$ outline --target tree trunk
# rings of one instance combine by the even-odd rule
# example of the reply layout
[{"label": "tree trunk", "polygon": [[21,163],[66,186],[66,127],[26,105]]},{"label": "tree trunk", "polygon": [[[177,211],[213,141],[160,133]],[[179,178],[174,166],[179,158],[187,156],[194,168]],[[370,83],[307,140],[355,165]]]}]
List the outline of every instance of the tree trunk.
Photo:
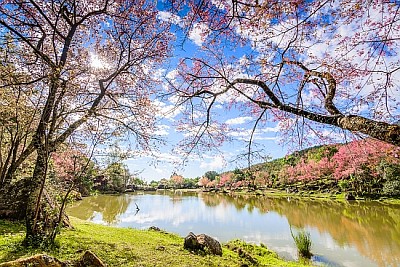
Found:
[{"label": "tree trunk", "polygon": [[337,122],[337,126],[350,131],[355,132],[359,132],[370,136],[379,140],[387,142],[400,147],[400,125],[393,124],[389,124],[385,122],[376,121],[364,117],[358,116],[343,116],[338,118]]},{"label": "tree trunk", "polygon": [[37,241],[41,242],[45,240],[46,236],[46,218],[43,218],[46,216],[43,209],[43,205],[41,199],[42,194],[47,171],[47,165],[48,155],[44,148],[38,149],[38,153],[37,157],[34,171],[33,175],[29,180],[26,185],[28,189],[29,194],[27,198],[26,213],[26,240],[35,244]]},{"label": "tree trunk", "polygon": [[[400,146],[400,124],[392,124],[356,115],[345,115],[339,111],[333,103],[333,99],[335,95],[334,87],[336,83],[329,73],[321,73],[315,72],[315,75],[326,75],[330,76],[328,83],[333,83],[330,94],[326,96],[325,108],[328,114],[322,114],[307,110],[295,105],[286,104],[285,102],[280,100],[278,96],[273,92],[265,82],[255,79],[240,78],[233,80],[224,92],[216,94],[206,90],[201,90],[195,93],[192,97],[205,97],[202,95],[211,95],[215,97],[220,94],[225,93],[228,89],[233,88],[237,84],[244,84],[255,85],[263,89],[266,96],[265,101],[252,99],[245,93],[237,89],[235,91],[249,99],[264,109],[276,109],[306,118],[312,121],[324,124],[331,125],[356,133],[361,133],[396,146]],[[307,71],[310,71],[298,62],[291,62],[291,64],[295,64],[300,66]]]}]

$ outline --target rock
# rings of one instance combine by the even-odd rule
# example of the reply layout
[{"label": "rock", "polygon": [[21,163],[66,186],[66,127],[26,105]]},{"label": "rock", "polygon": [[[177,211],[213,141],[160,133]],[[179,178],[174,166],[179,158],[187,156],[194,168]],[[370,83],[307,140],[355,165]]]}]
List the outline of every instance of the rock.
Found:
[{"label": "rock", "polygon": [[161,245],[157,246],[155,249],[161,251],[165,251],[166,249],[166,247]]},{"label": "rock", "polygon": [[222,248],[219,242],[215,239],[209,236],[204,234],[196,235],[191,232],[185,237],[184,242],[184,248],[190,250],[201,250],[216,255],[222,255]]},{"label": "rock", "polygon": [[23,267],[27,266],[44,267],[64,267],[68,266],[67,264],[60,261],[56,258],[43,254],[38,254],[40,255],[35,255],[28,258],[17,259],[17,260],[4,263],[0,264],[0,267]]},{"label": "rock", "polygon": [[350,193],[348,193],[345,195],[345,199],[349,201],[352,200],[356,200],[356,198]]},{"label": "rock", "polygon": [[190,250],[197,250],[201,249],[200,245],[198,243],[196,235],[192,232],[191,232],[185,237],[184,242],[184,248]]},{"label": "rock", "polygon": [[82,257],[79,260],[70,262],[63,262],[54,257],[43,254],[32,256],[28,258],[16,259],[18,260],[2,263],[0,265],[0,267],[24,267],[28,266],[43,267],[103,267],[107,266],[91,251],[86,251]]},{"label": "rock", "polygon": [[94,253],[88,250],[89,251],[86,251],[79,261],[75,264],[73,265],[76,267],[105,267],[105,265],[101,260],[101,259],[97,257]]}]

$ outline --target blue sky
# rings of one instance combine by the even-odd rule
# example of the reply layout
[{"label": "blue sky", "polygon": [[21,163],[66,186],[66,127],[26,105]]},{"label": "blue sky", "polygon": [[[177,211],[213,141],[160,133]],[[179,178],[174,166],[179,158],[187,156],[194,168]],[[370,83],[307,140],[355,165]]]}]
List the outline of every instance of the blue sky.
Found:
[{"label": "blue sky", "polygon": [[[180,107],[175,107],[176,97],[167,97],[162,99],[156,99],[155,104],[159,109],[156,134],[161,136],[166,141],[165,145],[161,145],[158,152],[153,155],[140,153],[124,161],[132,173],[139,171],[141,172],[139,176],[147,181],[155,180],[159,180],[163,178],[168,178],[175,172],[189,178],[200,177],[206,172],[212,170],[220,172],[246,167],[249,162],[245,159],[237,157],[241,154],[247,152],[247,144],[255,119],[242,113],[234,108],[230,109],[228,113],[222,106],[224,103],[217,104],[217,110],[220,106],[220,112],[218,112],[218,119],[229,126],[230,130],[227,134],[232,140],[226,142],[220,147],[218,147],[211,151],[198,154],[192,154],[186,159],[178,155],[174,150],[180,141],[185,137],[184,133],[178,132],[175,127],[180,117],[182,116]],[[206,40],[197,30],[190,33],[187,39],[182,42],[182,34],[176,26],[176,32],[177,36],[175,48],[173,52],[174,56],[167,61],[164,68],[157,71],[159,76],[163,76],[169,80],[174,80],[176,73],[176,65],[180,58],[187,56],[192,56],[198,53],[200,47]],[[287,150],[280,142],[278,131],[277,123],[269,123],[255,133],[253,149],[257,150],[263,150],[262,155],[266,157],[276,158],[281,157],[287,154]],[[234,52],[244,54],[254,52],[248,47],[236,51]],[[171,14],[160,12],[161,16],[171,16]],[[199,116],[204,116],[204,114],[199,114]],[[162,19],[169,19],[165,17]]]},{"label": "blue sky", "polygon": [[[217,147],[211,151],[198,154],[193,153],[186,160],[174,151],[180,141],[185,137],[185,133],[177,131],[175,126],[182,115],[180,112],[180,107],[176,108],[174,96],[163,100],[155,100],[160,112],[157,125],[159,129],[154,133],[159,135],[166,141],[165,145],[161,145],[155,156],[142,154],[124,161],[132,172],[141,171],[140,177],[148,181],[164,178],[169,178],[173,172],[175,172],[189,178],[200,177],[206,172],[212,170],[219,172],[235,169],[237,167],[241,168],[247,166],[247,160],[236,158],[241,154],[247,152],[247,142],[250,136],[254,122],[254,118],[244,115],[239,111],[234,108],[230,109],[227,113],[220,104],[220,111],[217,118],[228,125],[232,129],[226,134],[232,139],[224,143],[221,147]],[[277,158],[286,155],[287,150],[280,142],[278,131],[277,123],[269,123],[255,132],[253,149],[263,149],[263,156],[268,156],[273,158]],[[181,53],[190,53],[197,48],[192,40],[188,40],[185,46],[186,51]],[[166,71],[166,76],[172,78],[174,74],[174,70]],[[199,114],[199,116],[205,116],[205,114]]]}]

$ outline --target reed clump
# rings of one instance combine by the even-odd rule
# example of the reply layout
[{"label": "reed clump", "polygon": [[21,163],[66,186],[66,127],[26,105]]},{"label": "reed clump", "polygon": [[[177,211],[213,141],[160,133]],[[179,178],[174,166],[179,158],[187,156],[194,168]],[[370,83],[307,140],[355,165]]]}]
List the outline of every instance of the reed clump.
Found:
[{"label": "reed clump", "polygon": [[310,233],[305,231],[306,230],[302,230],[297,233],[298,234],[293,234],[292,230],[291,233],[298,251],[299,256],[305,258],[310,259],[312,256],[311,250],[312,244]]}]

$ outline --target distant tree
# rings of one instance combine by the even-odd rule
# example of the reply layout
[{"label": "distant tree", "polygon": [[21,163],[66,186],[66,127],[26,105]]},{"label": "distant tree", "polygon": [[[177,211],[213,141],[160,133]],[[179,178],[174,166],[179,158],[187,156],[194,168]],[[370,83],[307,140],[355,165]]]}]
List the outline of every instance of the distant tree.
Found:
[{"label": "distant tree", "polygon": [[198,186],[199,179],[197,178],[184,178],[184,187],[187,188],[194,188]]},{"label": "distant tree", "polygon": [[127,182],[130,175],[127,166],[119,162],[115,162],[107,166],[107,167],[104,173],[109,179],[110,183],[108,188],[106,189],[110,190],[123,192],[126,188]]},{"label": "distant tree", "polygon": [[182,186],[184,182],[184,177],[181,175],[179,175],[175,173],[173,173],[170,178],[170,181],[173,187],[178,187],[178,188]]},{"label": "distant tree", "polygon": [[152,187],[157,188],[159,184],[159,182],[154,180],[153,180],[148,184]]},{"label": "distant tree", "polygon": [[198,182],[198,185],[205,188],[210,182],[210,181],[206,176],[205,178],[204,176],[200,178]]},{"label": "distant tree", "polygon": [[220,175],[222,176],[221,177],[218,185],[221,186],[229,186],[232,182],[232,178],[233,174],[231,173],[224,173]]},{"label": "distant tree", "polygon": [[396,164],[392,163],[382,162],[380,167],[383,172],[383,176],[385,180],[385,182],[383,186],[383,193],[390,196],[400,196],[400,162]]},{"label": "distant tree", "polygon": [[92,188],[94,179],[97,174],[97,169],[93,161],[83,154],[79,151],[66,148],[59,152],[52,153],[53,167],[57,180],[64,184],[72,185],[84,196],[89,195]]},{"label": "distant tree", "polygon": [[159,181],[158,186],[164,188],[168,188],[169,181],[165,178],[163,178]]},{"label": "distant tree", "polygon": [[236,168],[233,172],[233,181],[238,182],[238,181],[242,181],[246,179],[246,175],[244,171],[238,168]]},{"label": "distant tree", "polygon": [[130,179],[129,183],[136,185],[141,185],[139,186],[145,185],[145,181],[142,179],[138,177],[134,177]]},{"label": "distant tree", "polygon": [[215,171],[207,171],[204,175],[204,177],[207,177],[210,181],[214,181],[218,175],[219,174]]},{"label": "distant tree", "polygon": [[206,187],[210,188],[214,188],[215,187],[217,183],[216,180],[212,180],[214,181],[209,181],[206,185]]}]

